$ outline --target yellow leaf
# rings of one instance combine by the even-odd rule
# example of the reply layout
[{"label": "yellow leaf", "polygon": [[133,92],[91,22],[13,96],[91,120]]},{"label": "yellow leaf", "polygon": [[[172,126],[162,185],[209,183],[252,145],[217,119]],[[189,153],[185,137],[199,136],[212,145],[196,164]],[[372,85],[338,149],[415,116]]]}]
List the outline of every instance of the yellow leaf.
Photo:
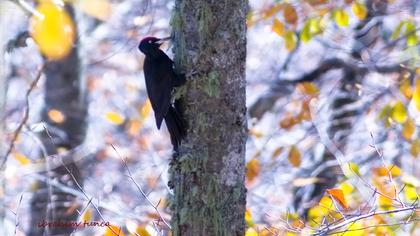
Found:
[{"label": "yellow leaf", "polygon": [[415,131],[416,127],[416,126],[413,119],[409,118],[409,120],[408,118],[404,124],[403,123],[402,135],[406,140],[410,140]]},{"label": "yellow leaf", "polygon": [[319,94],[319,90],[315,84],[311,82],[303,82],[298,84],[297,89],[302,93],[309,95],[315,95]]},{"label": "yellow leaf", "polygon": [[389,168],[382,167],[378,167],[373,169],[373,174],[374,174],[381,177],[385,176],[389,176],[389,172],[392,176],[392,177],[396,177],[401,175],[401,169],[398,167],[394,165],[392,166],[387,167]]},{"label": "yellow leaf", "polygon": [[285,28],[282,22],[276,18],[273,21],[272,30],[280,36],[283,36],[285,33]]},{"label": "yellow leaf", "polygon": [[111,225],[107,227],[105,231],[104,236],[124,236],[124,233],[121,227],[115,225]]},{"label": "yellow leaf", "polygon": [[88,15],[96,18],[100,20],[104,21],[108,19],[112,11],[112,7],[108,0],[76,0],[76,6],[82,11]]},{"label": "yellow leaf", "polygon": [[141,225],[137,226],[136,232],[138,235],[145,236],[151,236],[151,234],[147,231],[146,226],[142,225],[144,226],[139,226]]},{"label": "yellow leaf", "polygon": [[345,209],[348,209],[348,203],[346,201],[343,191],[340,189],[337,188],[333,189],[327,189],[326,191],[339,205]]},{"label": "yellow leaf", "polygon": [[367,14],[367,10],[365,5],[357,2],[354,2],[351,7],[354,14],[359,20],[364,20],[366,18]]},{"label": "yellow leaf", "polygon": [[339,189],[341,189],[342,190],[344,195],[348,195],[354,192],[355,188],[353,185],[347,182],[344,182],[340,184]]},{"label": "yellow leaf", "polygon": [[30,164],[31,161],[24,155],[21,153],[15,152],[14,154],[13,152],[14,157],[21,165],[25,165]]},{"label": "yellow leaf", "polygon": [[247,180],[251,182],[260,174],[260,169],[261,169],[259,160],[257,159],[253,159],[249,161],[246,166],[247,171],[246,174]]},{"label": "yellow leaf", "polygon": [[414,92],[413,93],[413,98],[412,98],[416,108],[417,108],[418,111],[420,111],[420,79],[417,79]]},{"label": "yellow leaf", "polygon": [[272,158],[276,158],[277,157],[282,153],[283,149],[283,147],[279,147],[275,149],[272,154]]},{"label": "yellow leaf", "polygon": [[336,9],[335,16],[335,20],[337,25],[341,27],[345,27],[348,26],[349,22],[349,18],[348,14],[344,11],[345,10],[341,8],[337,10]]},{"label": "yellow leaf", "polygon": [[416,187],[412,185],[408,184],[406,184],[404,188],[404,194],[408,200],[415,201],[419,199],[419,193],[417,191]]},{"label": "yellow leaf", "polygon": [[58,60],[67,56],[71,52],[76,34],[74,24],[71,18],[64,9],[54,4],[53,1],[42,1],[36,9],[39,14],[32,14],[30,21],[30,34],[37,44],[42,54],[52,60]]},{"label": "yellow leaf", "polygon": [[152,109],[152,107],[149,99],[147,99],[140,109],[139,113],[140,113],[141,118],[144,119],[149,115]]},{"label": "yellow leaf", "polygon": [[297,44],[297,37],[293,31],[289,30],[285,33],[284,37],[286,50],[287,49],[290,53],[290,51],[294,50]]},{"label": "yellow leaf", "polygon": [[49,110],[47,114],[50,120],[56,123],[63,123],[65,120],[65,115],[60,111],[56,109],[53,109]]},{"label": "yellow leaf", "polygon": [[249,227],[253,227],[254,225],[254,223],[252,219],[250,210],[247,208],[245,214],[245,221]]},{"label": "yellow leaf", "polygon": [[408,116],[407,117],[407,112],[404,105],[401,101],[398,101],[393,107],[391,111],[391,118],[396,122],[401,124],[405,122],[407,120]]},{"label": "yellow leaf", "polygon": [[360,176],[361,175],[359,169],[358,165],[352,162],[350,162],[342,168],[344,168],[344,175],[348,178],[354,177],[354,175]]},{"label": "yellow leaf", "polygon": [[412,141],[410,149],[410,153],[415,157],[417,157],[420,153],[420,139],[416,139]]},{"label": "yellow leaf", "polygon": [[105,116],[107,120],[111,123],[116,125],[120,125],[124,123],[125,117],[118,113],[110,111],[111,112],[107,112]]},{"label": "yellow leaf", "polygon": [[245,236],[259,236],[258,232],[254,229],[252,228],[248,228],[245,234]]},{"label": "yellow leaf", "polygon": [[291,147],[289,151],[288,158],[289,162],[295,167],[299,167],[301,163],[301,155],[299,150],[295,145],[291,146]]},{"label": "yellow leaf", "polygon": [[82,217],[82,219],[85,223],[85,221],[87,222],[91,220],[92,218],[92,210],[90,209],[86,209],[83,214]]},{"label": "yellow leaf", "polygon": [[290,4],[285,4],[284,7],[284,18],[287,23],[292,24],[296,24],[298,19],[298,16],[296,11],[294,7]]}]

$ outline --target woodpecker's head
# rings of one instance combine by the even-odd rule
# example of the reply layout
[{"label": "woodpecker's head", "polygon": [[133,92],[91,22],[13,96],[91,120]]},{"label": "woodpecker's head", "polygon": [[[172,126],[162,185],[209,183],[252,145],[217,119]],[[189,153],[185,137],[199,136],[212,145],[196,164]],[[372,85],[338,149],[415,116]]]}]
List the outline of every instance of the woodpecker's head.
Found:
[{"label": "woodpecker's head", "polygon": [[148,37],[146,37],[141,40],[139,45],[138,47],[140,51],[147,55],[152,55],[159,50],[159,48],[163,43],[165,41],[170,39],[170,37],[164,38]]}]

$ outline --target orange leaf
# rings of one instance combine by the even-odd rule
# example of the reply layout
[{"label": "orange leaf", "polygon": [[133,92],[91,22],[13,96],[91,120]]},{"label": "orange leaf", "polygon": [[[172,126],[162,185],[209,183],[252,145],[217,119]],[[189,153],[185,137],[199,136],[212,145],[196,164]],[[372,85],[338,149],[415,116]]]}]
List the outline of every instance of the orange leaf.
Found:
[{"label": "orange leaf", "polygon": [[60,111],[56,109],[52,109],[50,110],[49,110],[47,114],[50,120],[54,122],[60,124],[58,123],[62,123],[64,122],[66,118],[64,114]]},{"label": "orange leaf", "polygon": [[124,233],[121,227],[115,225],[111,225],[107,227],[105,232],[104,235],[105,236],[124,236]]},{"label": "orange leaf", "polygon": [[108,0],[89,0],[87,1],[83,0],[81,1],[76,1],[77,5],[81,11],[82,11],[88,15],[89,15],[103,21],[109,18],[110,15],[112,10],[112,7]]},{"label": "orange leaf", "polygon": [[415,131],[416,127],[416,126],[413,119],[410,118],[403,124],[402,135],[406,140],[410,140]]},{"label": "orange leaf", "polygon": [[389,166],[388,168],[384,167],[378,167],[373,169],[373,172],[375,175],[383,177],[384,176],[389,176],[389,172],[392,176],[392,177],[396,177],[401,175],[401,169],[398,167],[394,165],[395,166]]},{"label": "orange leaf", "polygon": [[294,7],[290,4],[285,4],[284,7],[284,18],[287,23],[292,24],[296,24],[298,19],[298,16],[296,11]]},{"label": "orange leaf", "polygon": [[283,36],[285,33],[285,28],[282,22],[276,18],[273,21],[272,30],[280,36]]},{"label": "orange leaf", "polygon": [[291,115],[286,116],[284,119],[281,120],[279,125],[280,125],[281,128],[285,129],[289,129],[293,127],[295,125],[299,123],[299,120],[295,117]]},{"label": "orange leaf", "polygon": [[337,188],[333,189],[327,189],[326,191],[339,205],[345,209],[348,209],[349,207],[347,202],[346,202],[344,194],[342,190]]},{"label": "orange leaf", "polygon": [[272,158],[276,158],[277,157],[282,153],[283,149],[283,147],[279,147],[275,149],[272,154]]},{"label": "orange leaf", "polygon": [[260,173],[260,169],[261,169],[259,160],[257,159],[253,159],[249,161],[246,166],[247,170],[246,174],[247,178],[249,181],[253,181]]},{"label": "orange leaf", "polygon": [[295,167],[299,167],[301,163],[301,155],[299,150],[295,145],[291,146],[291,147],[289,151],[288,158],[289,162]]},{"label": "orange leaf", "polygon": [[302,82],[304,83],[299,83],[297,87],[298,91],[304,94],[311,95],[315,95],[319,94],[319,90],[315,84],[311,82]]}]

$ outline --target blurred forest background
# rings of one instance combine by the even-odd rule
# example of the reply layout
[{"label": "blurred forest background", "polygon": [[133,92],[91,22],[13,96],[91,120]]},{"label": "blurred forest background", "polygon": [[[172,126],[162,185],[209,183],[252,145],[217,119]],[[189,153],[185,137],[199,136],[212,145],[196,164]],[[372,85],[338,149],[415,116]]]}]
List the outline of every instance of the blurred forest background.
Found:
[{"label": "blurred forest background", "polygon": [[[420,87],[419,20],[420,2],[413,0],[304,0],[300,1],[250,0],[248,19],[247,73],[248,136],[246,164],[247,208],[245,219],[248,227],[246,235],[323,235],[334,232],[338,235],[420,235],[418,200],[420,188],[419,158],[420,154]],[[0,235],[42,235],[44,228],[35,226],[54,214],[67,221],[109,221],[112,227],[87,227],[77,230],[73,235],[164,235],[168,233],[170,218],[166,200],[171,191],[168,186],[168,169],[172,148],[165,129],[156,131],[153,114],[147,98],[142,70],[144,56],[136,50],[139,40],[145,36],[167,37],[171,34],[170,24],[173,1],[159,0],[95,0],[63,1],[1,0],[0,5],[0,119],[0,219]],[[171,43],[162,46],[167,54],[172,55]]]}]

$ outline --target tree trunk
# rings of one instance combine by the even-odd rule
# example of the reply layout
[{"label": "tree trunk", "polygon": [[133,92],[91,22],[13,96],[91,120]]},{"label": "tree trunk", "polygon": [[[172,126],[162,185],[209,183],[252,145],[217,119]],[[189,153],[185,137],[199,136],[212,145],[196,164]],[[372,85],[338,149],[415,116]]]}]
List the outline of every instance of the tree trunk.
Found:
[{"label": "tree trunk", "polygon": [[224,1],[187,0],[176,0],[175,6],[171,22],[173,27],[175,63],[177,71],[186,72],[188,81],[184,88],[180,88],[182,99],[182,106],[188,125],[188,133],[179,150],[172,160],[170,169],[171,179],[169,185],[175,191],[171,201],[173,235],[244,235],[245,231],[244,215],[246,200],[246,190],[244,185],[245,173],[245,147],[247,135],[245,92],[246,83],[245,78],[246,43],[246,17],[248,6],[246,0]]},{"label": "tree trunk", "polygon": [[[49,156],[57,154],[60,156],[50,158],[46,158],[47,172],[48,178],[59,182],[69,187],[77,189],[82,186],[83,180],[76,162],[73,150],[79,146],[84,140],[87,127],[87,107],[85,85],[85,81],[82,75],[82,65],[79,53],[79,42],[76,38],[73,49],[67,57],[58,61],[47,61],[45,65],[44,72],[46,77],[45,94],[45,105],[42,112],[42,118],[46,123],[46,131],[41,134],[41,139],[48,155]],[[80,203],[76,201],[76,197],[70,194],[64,192],[58,188],[48,185],[48,182],[37,182],[37,188],[31,201],[31,227],[28,235],[63,235],[69,235],[73,232],[74,228],[68,227],[58,227],[44,228],[37,226],[41,222],[67,222],[76,221],[79,215],[77,209],[82,209]],[[52,110],[56,110],[63,114],[65,118],[63,122],[54,121],[48,114]],[[76,25],[74,10],[70,5],[66,5],[66,9]],[[66,154],[58,154],[60,150],[67,150]],[[56,167],[50,169],[51,165]]]}]

